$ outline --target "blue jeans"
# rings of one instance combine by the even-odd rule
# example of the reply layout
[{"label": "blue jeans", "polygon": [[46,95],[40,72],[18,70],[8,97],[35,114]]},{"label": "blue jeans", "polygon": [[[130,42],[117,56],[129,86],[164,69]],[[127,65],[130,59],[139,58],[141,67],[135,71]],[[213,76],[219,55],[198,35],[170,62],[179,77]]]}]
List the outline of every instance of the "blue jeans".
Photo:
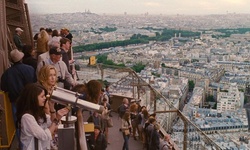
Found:
[{"label": "blue jeans", "polygon": [[128,144],[130,135],[125,135],[124,131],[122,134],[123,134],[124,142],[122,150],[129,150],[129,148]]},{"label": "blue jeans", "polygon": [[13,102],[11,103],[12,107],[12,111],[13,115],[12,113],[14,122],[16,129],[16,134],[15,135],[17,136],[19,143],[19,149],[22,149],[23,147],[23,143],[22,145],[20,137],[21,135],[21,130],[18,126],[16,112],[17,111],[16,104],[17,103]]},{"label": "blue jeans", "polygon": [[17,123],[16,110],[17,112],[16,103],[15,102],[11,102],[12,108],[12,112],[14,123],[17,130]]}]

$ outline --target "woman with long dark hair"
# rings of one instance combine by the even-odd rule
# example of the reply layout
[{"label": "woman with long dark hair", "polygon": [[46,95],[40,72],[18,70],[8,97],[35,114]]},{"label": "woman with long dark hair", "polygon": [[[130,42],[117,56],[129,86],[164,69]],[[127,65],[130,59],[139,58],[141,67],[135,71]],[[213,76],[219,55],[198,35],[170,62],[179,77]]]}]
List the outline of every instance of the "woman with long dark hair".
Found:
[{"label": "woman with long dark hair", "polygon": [[46,114],[44,110],[45,107],[47,91],[40,85],[36,83],[32,83],[25,86],[25,87],[21,93],[20,96],[17,101],[17,114],[16,112],[18,125],[21,132],[20,139],[21,142],[23,147],[23,150],[33,150],[37,149],[39,150],[50,149],[50,141],[52,140],[52,136],[57,128],[58,123],[63,115],[67,114],[69,110],[65,108],[62,109],[58,111],[56,117],[50,117],[50,115]]}]

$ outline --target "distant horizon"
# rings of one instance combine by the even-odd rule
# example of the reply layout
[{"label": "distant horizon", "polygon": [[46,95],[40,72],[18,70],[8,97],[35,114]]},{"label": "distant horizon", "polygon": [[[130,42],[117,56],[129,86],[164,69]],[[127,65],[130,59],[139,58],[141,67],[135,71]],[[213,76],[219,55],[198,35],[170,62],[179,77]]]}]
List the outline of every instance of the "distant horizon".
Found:
[{"label": "distant horizon", "polygon": [[[232,15],[230,14],[239,15],[250,15],[250,13],[226,13],[222,14],[224,13],[219,14],[219,13],[217,14],[213,13],[215,14],[210,13],[212,14],[149,14],[151,13],[138,14],[118,13],[98,13],[92,12],[90,11],[89,13],[99,15],[118,15],[118,16],[122,15],[125,16],[123,15],[132,16],[140,16],[144,15],[153,16],[179,16],[177,15],[182,16],[202,16],[217,15]],[[60,14],[69,14],[73,13],[71,14],[78,13],[87,13],[89,12],[62,12],[60,13],[32,13],[29,15],[45,15]]]},{"label": "distant horizon", "polygon": [[150,15],[196,15],[201,16],[219,14],[217,15],[230,14],[250,14],[250,10],[249,8],[250,4],[250,0],[187,0],[174,0],[176,1],[168,0],[125,0],[127,1],[121,0],[93,0],[89,1],[85,0],[49,0],[24,0],[28,5],[29,10],[31,14],[37,14],[74,13],[79,12],[83,13],[88,10],[92,13],[103,15],[103,14],[110,15],[122,15],[125,13],[128,15],[142,15],[147,13]]}]

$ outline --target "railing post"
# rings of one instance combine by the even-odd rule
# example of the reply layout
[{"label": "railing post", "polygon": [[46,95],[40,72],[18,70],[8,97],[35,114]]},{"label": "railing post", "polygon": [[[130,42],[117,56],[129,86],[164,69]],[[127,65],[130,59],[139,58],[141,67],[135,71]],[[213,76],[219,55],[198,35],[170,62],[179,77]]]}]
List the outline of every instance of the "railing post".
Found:
[{"label": "railing post", "polygon": [[[156,111],[156,93],[152,94],[154,95],[154,111]],[[151,99],[150,100],[151,102]]]},{"label": "railing post", "polygon": [[140,88],[141,90],[140,83],[140,79],[138,77],[138,82],[137,91],[137,95],[138,101],[140,98]]},{"label": "railing post", "polygon": [[183,135],[183,150],[187,150],[187,140],[188,136],[187,138],[188,128],[188,123],[185,117],[186,116],[181,115],[180,111],[177,111],[178,117],[179,115],[182,120],[184,124]]},{"label": "railing post", "polygon": [[85,133],[83,125],[83,120],[82,109],[78,109],[77,114],[77,127],[76,125],[77,131],[77,137],[76,135],[77,143],[77,149],[80,150],[87,150],[87,146]]},{"label": "railing post", "polygon": [[184,125],[184,135],[183,146],[183,150],[187,150],[187,136],[188,128],[187,130],[188,126],[188,122],[183,119]]},{"label": "railing post", "polygon": [[[133,84],[133,98],[135,98],[135,88]],[[132,77],[132,83],[136,83],[134,81],[134,77],[133,73],[131,73]]]}]

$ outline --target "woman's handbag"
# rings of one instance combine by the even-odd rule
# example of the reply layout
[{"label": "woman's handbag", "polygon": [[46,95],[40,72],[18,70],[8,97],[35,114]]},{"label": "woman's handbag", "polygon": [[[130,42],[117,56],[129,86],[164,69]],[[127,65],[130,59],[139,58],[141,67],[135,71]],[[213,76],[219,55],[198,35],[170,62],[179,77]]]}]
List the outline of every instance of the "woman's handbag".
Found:
[{"label": "woman's handbag", "polygon": [[113,122],[111,118],[109,116],[107,120],[107,126],[110,127],[108,128],[113,127]]},{"label": "woman's handbag", "polygon": [[124,130],[124,134],[127,135],[131,134],[130,133],[129,129],[125,129],[127,130]]}]

